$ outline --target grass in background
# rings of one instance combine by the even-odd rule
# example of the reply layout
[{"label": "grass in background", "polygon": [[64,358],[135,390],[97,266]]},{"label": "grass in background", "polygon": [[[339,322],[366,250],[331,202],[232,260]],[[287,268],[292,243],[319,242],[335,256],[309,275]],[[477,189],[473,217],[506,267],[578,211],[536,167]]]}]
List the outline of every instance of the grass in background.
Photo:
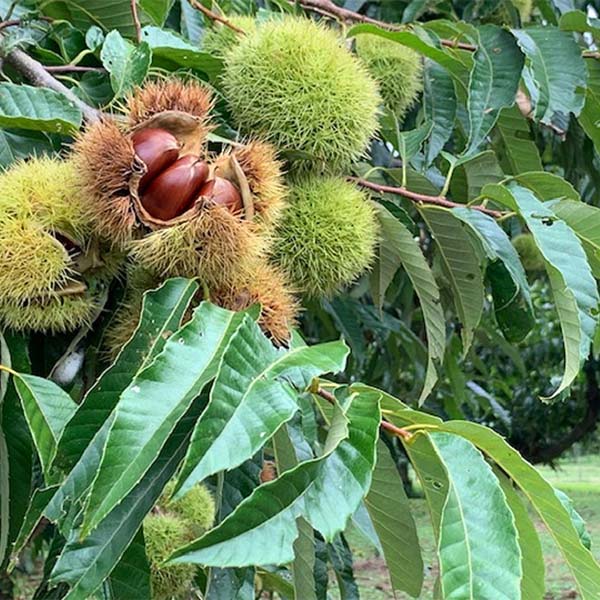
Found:
[{"label": "grass in background", "polygon": [[[562,461],[555,470],[548,467],[540,467],[540,471],[546,479],[571,497],[577,510],[585,520],[592,540],[592,552],[600,562],[600,456],[586,456]],[[355,576],[359,585],[362,600],[388,600],[393,598],[384,562],[359,536],[349,535],[356,562]],[[547,600],[566,600],[580,597],[562,556],[541,521],[532,513],[542,542],[546,563]],[[426,571],[426,578],[421,600],[430,600],[437,573],[437,566],[435,558],[435,542],[427,511],[426,502],[422,499],[411,499],[411,506],[418,528]],[[411,597],[399,593],[398,598],[404,600]]]}]

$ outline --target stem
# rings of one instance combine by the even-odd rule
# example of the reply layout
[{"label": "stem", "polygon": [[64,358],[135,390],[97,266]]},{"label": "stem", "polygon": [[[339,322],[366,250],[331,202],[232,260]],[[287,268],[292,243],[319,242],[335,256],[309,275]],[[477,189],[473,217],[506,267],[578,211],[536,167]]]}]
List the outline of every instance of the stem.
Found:
[{"label": "stem", "polygon": [[[352,177],[348,177],[347,179],[363,187],[383,193],[391,193],[405,197],[417,203],[432,204],[448,208],[461,207],[465,207],[465,204],[453,202],[442,196],[432,196],[413,192],[403,187],[397,187],[377,184],[360,178]],[[481,205],[478,205],[470,207],[473,209],[493,217],[498,218],[505,216],[505,212],[489,209]]]},{"label": "stem", "polygon": [[238,27],[233,24],[225,18],[215,13],[207,8],[198,1],[196,0],[189,0],[192,7],[200,11],[207,17],[212,20],[220,23],[238,33],[244,35],[245,31]]},{"label": "stem", "polygon": [[[23,23],[22,19],[9,19],[0,22],[0,30],[10,27],[19,26]],[[32,20],[51,22],[54,20],[49,17],[45,16],[39,16]]]},{"label": "stem", "polygon": [[[380,425],[381,429],[387,431],[393,435],[400,437],[407,440],[413,435],[405,429],[398,427],[394,425],[388,421],[382,420]],[[336,403],[335,397],[332,393],[327,391],[320,387],[317,387],[316,394],[332,404]]]},{"label": "stem", "polygon": [[4,371],[14,376],[16,376],[19,374],[11,368],[5,365],[0,364],[0,371]]},{"label": "stem", "polygon": [[72,65],[59,65],[57,66],[44,66],[44,69],[49,73],[56,73],[79,72],[96,72],[103,73],[107,71],[102,67],[91,67]]},{"label": "stem", "polygon": [[442,190],[440,194],[441,198],[446,196],[450,186],[451,180],[455,167],[455,163],[450,163],[448,172],[446,176]]},{"label": "stem", "polygon": [[142,40],[142,36],[141,25],[138,14],[137,7],[137,0],[130,0],[131,10],[132,15],[134,23],[136,34],[136,38],[138,45]]},{"label": "stem", "polygon": [[6,62],[10,64],[35,86],[48,88],[60,93],[67,97],[67,99],[80,109],[86,122],[91,123],[99,121],[101,117],[101,112],[85,103],[79,98],[69,89],[47,72],[43,65],[19,49],[14,49],[5,58]]}]

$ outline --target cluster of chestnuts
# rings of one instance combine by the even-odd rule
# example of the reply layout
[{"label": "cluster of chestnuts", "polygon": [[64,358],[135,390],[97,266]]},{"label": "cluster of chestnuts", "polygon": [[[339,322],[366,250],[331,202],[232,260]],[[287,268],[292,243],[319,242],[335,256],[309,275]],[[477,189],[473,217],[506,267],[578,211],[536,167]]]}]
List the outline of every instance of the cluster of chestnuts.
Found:
[{"label": "cluster of chestnuts", "polygon": [[146,172],[139,181],[139,195],[142,206],[152,217],[164,221],[169,221],[189,210],[199,197],[208,197],[213,203],[225,206],[233,213],[242,210],[242,198],[235,184],[215,173],[215,168],[211,166],[199,156],[190,155],[180,156],[180,145],[176,137],[167,130],[160,128],[146,128],[135,132],[132,137],[133,146],[136,154],[146,166]]}]

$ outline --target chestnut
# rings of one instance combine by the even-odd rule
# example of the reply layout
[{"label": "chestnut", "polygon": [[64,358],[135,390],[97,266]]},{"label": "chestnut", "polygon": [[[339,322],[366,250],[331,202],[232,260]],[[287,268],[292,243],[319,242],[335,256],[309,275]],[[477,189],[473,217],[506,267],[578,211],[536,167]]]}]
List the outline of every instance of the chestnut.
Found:
[{"label": "chestnut", "polygon": [[199,191],[209,175],[209,166],[198,157],[189,155],[179,159],[153,179],[140,197],[141,203],[144,208],[152,217],[164,221],[168,221],[182,214],[191,207],[195,199],[199,196]]},{"label": "chestnut", "polygon": [[224,206],[234,213],[242,210],[243,206],[241,194],[235,185],[227,179],[217,176],[214,178],[204,183],[200,190],[200,195],[210,198],[216,204]]},{"label": "chestnut", "polygon": [[152,180],[160,173],[176,161],[178,157],[180,148],[177,138],[165,129],[155,128],[146,128],[135,132],[132,137],[133,146],[137,155],[146,165],[147,171],[140,180],[139,188],[142,192]]}]

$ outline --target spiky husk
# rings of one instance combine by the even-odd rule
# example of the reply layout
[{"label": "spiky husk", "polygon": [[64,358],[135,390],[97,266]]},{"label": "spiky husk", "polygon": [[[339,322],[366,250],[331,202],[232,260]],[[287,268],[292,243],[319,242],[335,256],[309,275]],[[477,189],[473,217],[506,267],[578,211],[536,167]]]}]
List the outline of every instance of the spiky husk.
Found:
[{"label": "spiky husk", "polygon": [[153,600],[170,600],[174,598],[185,598],[192,586],[196,569],[195,565],[186,564],[162,565],[175,549],[190,541],[187,525],[182,519],[170,514],[149,514],[144,520],[143,526],[146,554],[149,562]]},{"label": "spiky husk", "polygon": [[[213,23],[213,26],[205,30],[201,43],[203,51],[223,59],[229,51],[239,43],[243,35],[226,26],[219,23]],[[228,21],[243,31],[247,34],[254,32],[257,25],[254,17],[245,15],[227,15]]]},{"label": "spiky husk", "polygon": [[253,32],[247,35],[228,53],[223,78],[225,94],[235,121],[243,133],[262,137],[271,142],[279,149],[307,154],[303,167],[322,167],[326,164],[333,168],[343,167],[362,155],[377,127],[377,116],[380,99],[375,82],[362,64],[349,52],[333,30],[305,18],[288,17],[264,23]]},{"label": "spiky husk", "polygon": [[379,36],[366,34],[357,36],[356,41],[356,53],[364,63],[373,77],[378,81],[380,92],[386,107],[401,119],[408,109],[412,106],[423,87],[422,76],[422,61],[418,53],[402,45]]},{"label": "spiky husk", "polygon": [[129,97],[127,102],[128,118],[130,127],[135,127],[155,115],[164,111],[179,111],[204,120],[205,133],[210,132],[209,116],[213,106],[213,99],[211,90],[203,84],[194,80],[184,81],[180,79],[171,78],[163,80],[158,80],[147,83],[142,87],[135,90]]},{"label": "spiky husk", "polygon": [[131,251],[132,259],[135,263],[161,278],[175,276],[194,277],[199,276],[210,286],[219,285],[233,280],[244,272],[246,265],[264,252],[266,239],[255,234],[251,224],[242,220],[222,206],[212,205],[201,211],[196,219],[153,232],[141,239],[133,242]]},{"label": "spiky husk", "polygon": [[278,219],[285,202],[286,189],[283,179],[282,162],[278,160],[275,149],[272,145],[259,140],[252,140],[245,144],[234,148],[229,152],[225,153],[216,159],[217,173],[222,176],[226,176],[235,181],[235,177],[230,172],[231,168],[228,164],[230,155],[234,156],[243,171],[249,185],[255,210],[257,215],[256,223],[270,229]]},{"label": "spiky husk", "polygon": [[341,287],[352,282],[371,265],[378,236],[378,227],[373,207],[365,193],[352,184],[339,177],[327,176],[310,176],[298,180],[290,186],[288,203],[275,234],[273,255],[275,260],[288,275],[292,283],[297,289],[315,297],[332,294]]},{"label": "spiky husk", "polygon": [[516,236],[511,242],[517,251],[520,259],[526,271],[533,272],[545,270],[545,263],[541,252],[537,246],[532,235],[529,233],[524,233]]},{"label": "spiky husk", "polygon": [[60,160],[56,158],[41,157],[18,163],[0,175],[0,224],[14,218],[28,219],[45,229],[58,231],[74,239],[79,243],[91,232],[89,207],[81,183],[76,164],[70,160]]},{"label": "spiky husk", "polygon": [[[74,162],[48,158],[33,158],[26,163],[17,164],[0,176],[0,322],[11,329],[57,332],[64,331],[89,323],[96,311],[98,303],[92,292],[73,289],[86,284],[106,283],[118,268],[120,261],[118,257],[102,256],[101,243],[91,237],[91,212]],[[61,238],[69,239],[80,251],[66,250]]]},{"label": "spiky husk", "polygon": [[216,508],[214,500],[209,490],[203,485],[200,484],[193,486],[181,499],[175,500],[170,497],[174,490],[174,481],[170,481],[165,488],[162,496],[159,500],[159,506],[181,518],[187,525],[192,537],[195,538],[199,537],[214,525],[215,520]]},{"label": "spiky husk", "polygon": [[299,306],[282,271],[260,260],[248,272],[246,277],[237,281],[234,285],[222,287],[211,292],[211,298],[215,303],[228,309],[237,311],[246,309],[256,303],[261,303],[261,313],[258,322],[264,332],[278,345],[282,345],[288,342],[299,311]]},{"label": "spiky husk", "polygon": [[114,121],[104,120],[89,126],[76,140],[74,146],[74,159],[81,173],[89,201],[90,209],[93,213],[93,220],[99,233],[109,239],[117,246],[123,247],[132,236],[136,223],[136,217],[129,190],[129,181],[133,174],[132,166],[134,162],[135,152],[131,141]]},{"label": "spiky husk", "polygon": [[53,333],[60,333],[73,330],[84,325],[90,325],[98,309],[98,305],[94,298],[86,294],[79,296],[55,297],[47,299],[42,303],[35,302],[19,304],[11,303],[0,303],[0,322],[8,328],[17,331],[35,331]]}]

